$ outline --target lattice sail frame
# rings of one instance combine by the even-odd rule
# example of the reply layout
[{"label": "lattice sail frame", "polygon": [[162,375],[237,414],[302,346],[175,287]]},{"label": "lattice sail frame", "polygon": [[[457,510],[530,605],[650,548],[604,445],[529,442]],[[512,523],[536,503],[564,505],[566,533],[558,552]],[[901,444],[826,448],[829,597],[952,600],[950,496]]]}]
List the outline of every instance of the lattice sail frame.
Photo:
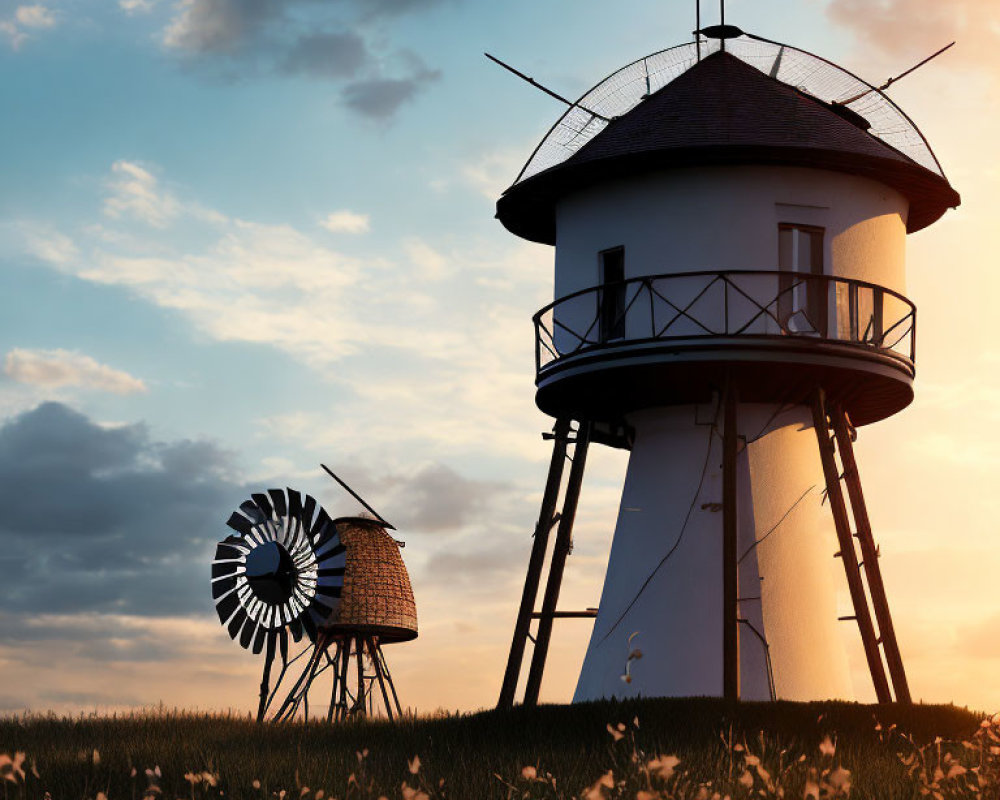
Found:
[{"label": "lattice sail frame", "polygon": [[[231,637],[244,648],[260,654],[268,638],[282,636],[283,650],[288,631],[297,642],[306,634],[314,643],[318,631],[334,613],[339,605],[346,562],[346,550],[329,515],[312,497],[290,489],[271,489],[265,494],[257,492],[239,506],[243,514],[233,512],[226,524],[239,535],[231,535],[218,544],[212,567],[212,592],[219,618]],[[276,542],[290,557],[293,568],[290,572],[291,587],[287,598],[277,603],[259,595],[247,577],[247,560],[253,550]]]},{"label": "lattice sail frame", "polygon": [[[870,133],[923,167],[942,177],[944,173],[928,142],[910,118],[885,94],[855,75],[820,57],[787,45],[746,34],[726,41],[726,51],[749,65],[825,102],[842,104],[871,123]],[[617,70],[580,97],[556,122],[535,150],[515,180],[516,184],[567,160],[604,129],[609,123],[589,112],[611,119],[625,115],[646,97],[664,87],[699,62],[697,45],[691,42],[656,52]],[[721,43],[717,40],[701,40],[701,58],[718,51]]]}]

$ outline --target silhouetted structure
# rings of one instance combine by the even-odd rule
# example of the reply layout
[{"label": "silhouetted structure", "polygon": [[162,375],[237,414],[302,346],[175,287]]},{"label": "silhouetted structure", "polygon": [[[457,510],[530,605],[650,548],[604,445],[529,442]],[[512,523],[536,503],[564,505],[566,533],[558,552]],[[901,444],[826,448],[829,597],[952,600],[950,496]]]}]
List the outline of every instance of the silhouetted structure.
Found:
[{"label": "silhouetted structure", "polygon": [[[499,220],[517,236],[555,246],[555,301],[535,315],[537,407],[555,418],[552,459],[499,704],[513,705],[528,638],[534,642],[524,703],[537,703],[554,618],[593,613],[556,611],[589,444],[595,442],[632,451],[603,591],[574,699],[633,694],[805,699],[852,695],[846,661],[838,642],[835,587],[829,564],[835,541],[846,576],[856,620],[879,702],[910,700],[852,448],[856,428],[894,415],[913,400],[916,307],[905,297],[905,234],[927,227],[960,201],[918,128],[884,93],[820,57],[718,25],[709,39],[664,50],[627,65],[587,92],[557,121],[496,207]],[[642,666],[623,676],[630,634],[641,631]],[[535,608],[551,528],[558,527],[541,610]],[[573,460],[560,508],[564,461]]]},{"label": "silhouetted structure", "polygon": [[[220,619],[232,638],[255,653],[266,653],[257,719],[289,720],[301,712],[308,719],[310,690],[318,677],[329,670],[333,685],[325,716],[333,721],[357,714],[373,714],[380,705],[391,720],[402,711],[381,645],[411,640],[417,636],[416,609],[408,575],[399,551],[401,545],[388,534],[384,520],[366,516],[331,519],[310,495],[303,498],[297,491],[271,489],[265,494],[253,494],[226,523],[237,532],[219,543],[212,567],[213,593]],[[278,692],[290,668],[302,658],[306,658],[287,694],[278,702]],[[308,644],[299,654],[289,659],[289,635],[296,643],[305,636]],[[280,672],[272,688],[270,679],[276,656],[281,658]]]}]

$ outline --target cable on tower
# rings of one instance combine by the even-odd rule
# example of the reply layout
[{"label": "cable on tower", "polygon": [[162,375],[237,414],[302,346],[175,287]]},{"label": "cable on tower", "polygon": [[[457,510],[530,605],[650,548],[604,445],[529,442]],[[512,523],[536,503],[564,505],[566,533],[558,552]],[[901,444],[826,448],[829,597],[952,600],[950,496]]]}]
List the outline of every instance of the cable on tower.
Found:
[{"label": "cable on tower", "polygon": [[708,443],[698,485],[686,513],[680,530],[674,543],[643,583],[629,604],[598,643],[598,646],[602,645],[616,629],[636,603],[644,591],[658,572],[677,550],[681,543],[692,513],[703,488],[711,455],[713,440],[717,432],[718,421],[722,406],[722,399],[720,395],[713,421],[709,427]]}]

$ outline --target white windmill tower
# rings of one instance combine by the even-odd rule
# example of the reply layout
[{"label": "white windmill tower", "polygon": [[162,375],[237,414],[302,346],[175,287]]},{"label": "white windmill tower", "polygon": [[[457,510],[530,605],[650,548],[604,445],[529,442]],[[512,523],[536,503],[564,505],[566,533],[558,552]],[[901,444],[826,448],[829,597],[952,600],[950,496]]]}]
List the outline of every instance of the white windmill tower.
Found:
[{"label": "white windmill tower", "polygon": [[[516,236],[555,246],[555,301],[536,315],[537,406],[556,419],[552,461],[499,705],[513,704],[527,639],[535,642],[524,703],[537,702],[553,618],[589,615],[556,609],[589,442],[631,450],[603,592],[574,700],[622,696],[716,695],[734,699],[851,697],[852,690],[837,628],[835,552],[841,559],[878,701],[910,701],[852,449],[855,428],[893,416],[912,401],[915,351],[915,307],[905,296],[905,235],[930,225],[960,200],[918,128],[884,93],[822,58],[721,25],[702,30],[696,41],[650,55],[617,71],[569,106],[497,204],[497,217]],[[621,681],[629,637],[640,630],[644,661],[630,684]],[[558,528],[541,611],[534,610],[551,528]],[[560,513],[563,463],[574,454]]]}]

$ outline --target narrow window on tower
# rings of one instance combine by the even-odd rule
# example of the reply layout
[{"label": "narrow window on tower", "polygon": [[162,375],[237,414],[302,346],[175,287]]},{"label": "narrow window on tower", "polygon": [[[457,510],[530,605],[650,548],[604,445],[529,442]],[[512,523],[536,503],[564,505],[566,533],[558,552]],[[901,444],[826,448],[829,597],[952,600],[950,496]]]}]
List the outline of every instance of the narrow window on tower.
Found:
[{"label": "narrow window on tower", "polygon": [[827,281],[815,276],[823,276],[825,272],[823,259],[825,230],[820,227],[779,222],[779,268],[782,274],[779,280],[778,319],[784,330],[790,333],[810,333],[827,336]]},{"label": "narrow window on tower", "polygon": [[617,247],[599,252],[601,287],[599,294],[599,330],[600,342],[625,338],[625,300],[624,247]]}]

